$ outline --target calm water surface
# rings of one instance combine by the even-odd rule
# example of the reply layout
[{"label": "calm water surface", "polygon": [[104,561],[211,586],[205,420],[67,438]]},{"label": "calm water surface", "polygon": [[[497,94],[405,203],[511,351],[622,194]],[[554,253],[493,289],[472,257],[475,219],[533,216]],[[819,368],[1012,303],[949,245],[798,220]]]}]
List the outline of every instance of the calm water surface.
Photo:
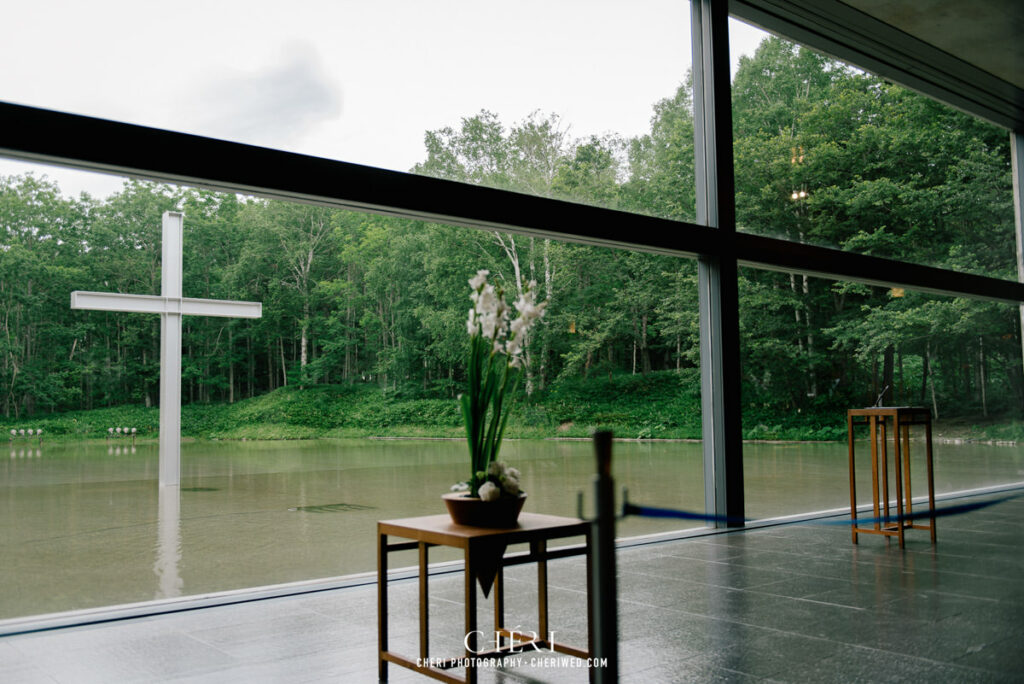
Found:
[{"label": "calm water surface", "polygon": [[[157,445],[45,444],[40,448],[15,445],[0,464],[0,619],[374,571],[376,520],[444,512],[439,495],[467,475],[465,444],[443,441],[321,440],[302,442],[204,442],[183,444],[181,492],[157,487]],[[744,446],[747,513],[760,518],[845,506],[849,501],[846,446],[839,444],[749,444]],[[623,442],[615,445],[615,478],[635,503],[697,510],[704,506],[700,444]],[[584,442],[508,441],[502,457],[521,468],[528,511],[575,516],[577,491],[585,491],[589,502],[594,465],[591,444]],[[936,490],[940,492],[1024,480],[1024,448],[977,445],[935,445]],[[627,537],[680,529],[688,525],[675,520],[630,518],[618,524],[619,537]],[[925,493],[922,449],[915,445],[913,472],[915,493]],[[858,474],[860,499],[865,501],[871,477],[865,468]],[[398,556],[394,566],[414,565],[415,559]],[[431,559],[452,558],[437,550]]]}]

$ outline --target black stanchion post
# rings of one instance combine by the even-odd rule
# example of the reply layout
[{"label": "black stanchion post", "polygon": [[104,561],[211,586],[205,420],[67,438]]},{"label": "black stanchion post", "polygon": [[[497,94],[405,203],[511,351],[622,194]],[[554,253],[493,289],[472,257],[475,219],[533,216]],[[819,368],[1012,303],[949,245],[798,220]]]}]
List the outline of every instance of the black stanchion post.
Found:
[{"label": "black stanchion post", "polygon": [[607,662],[607,666],[596,667],[594,681],[598,684],[610,684],[618,681],[617,644],[618,639],[617,620],[617,590],[616,581],[614,484],[611,472],[611,461],[612,433],[608,431],[599,431],[594,434],[594,439],[597,461],[597,473],[594,479],[596,514],[593,533],[594,555],[592,586],[594,593],[592,620],[596,636],[592,656],[598,664]]}]

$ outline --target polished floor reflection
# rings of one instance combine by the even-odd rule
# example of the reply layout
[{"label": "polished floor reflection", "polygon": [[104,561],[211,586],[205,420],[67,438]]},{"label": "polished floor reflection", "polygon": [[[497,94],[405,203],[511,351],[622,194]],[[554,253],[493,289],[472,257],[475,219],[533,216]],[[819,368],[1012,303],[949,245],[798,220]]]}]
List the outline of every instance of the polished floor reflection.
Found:
[{"label": "polished floor reflection", "polygon": [[[11,448],[9,458],[0,459],[0,587],[0,620],[102,606],[165,599],[370,572],[375,568],[374,521],[442,512],[440,496],[454,482],[467,476],[464,441],[319,440],[302,442],[190,442],[183,445],[183,476],[179,495],[158,488],[156,444],[47,444],[31,448]],[[747,515],[760,518],[848,506],[847,446],[831,444],[746,444],[743,451]],[[703,473],[700,443],[616,442],[614,467],[616,480],[638,504],[701,510],[703,506]],[[575,516],[577,491],[589,492],[594,471],[593,448],[589,442],[509,441],[501,455],[521,468],[528,497],[526,511]],[[942,492],[1024,480],[1024,446],[937,445],[935,458],[936,490]],[[629,518],[619,526],[620,537],[644,535],[700,525],[690,520]],[[870,476],[866,467],[859,472],[861,500],[866,501]],[[915,482],[915,492],[926,492],[922,482]],[[926,472],[915,463],[914,478]]]},{"label": "polished floor reflection", "polygon": [[[854,547],[845,528],[804,525],[766,528],[621,549],[618,554],[621,681],[642,684],[730,681],[821,682],[1020,682],[1024,662],[1024,497],[981,510],[939,520],[937,546],[929,545],[926,532],[908,535],[906,550],[882,538],[866,538]],[[0,642],[0,682],[376,682],[376,591],[367,586],[2,638]],[[568,559],[551,563],[551,627],[567,640],[579,640],[584,632],[583,562]],[[431,579],[432,655],[459,651],[462,577],[452,572]],[[417,651],[416,582],[404,580],[391,583],[392,644]],[[483,672],[482,682],[587,682],[587,672],[556,661],[533,667],[528,661],[517,667]],[[533,624],[533,569],[521,566],[508,571],[507,623]],[[392,667],[392,682],[429,681],[414,673]],[[481,601],[481,625],[490,605]]]}]

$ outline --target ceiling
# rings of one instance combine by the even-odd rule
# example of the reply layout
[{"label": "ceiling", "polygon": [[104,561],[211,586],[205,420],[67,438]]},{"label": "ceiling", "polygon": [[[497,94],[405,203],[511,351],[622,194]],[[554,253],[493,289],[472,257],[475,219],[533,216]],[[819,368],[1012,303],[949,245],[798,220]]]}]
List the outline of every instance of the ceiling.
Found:
[{"label": "ceiling", "polygon": [[1017,133],[1024,133],[1024,0],[728,0],[729,13],[741,20],[833,56]]},{"label": "ceiling", "polygon": [[1014,0],[841,0],[846,4],[1018,87],[1024,89],[1024,1]]}]

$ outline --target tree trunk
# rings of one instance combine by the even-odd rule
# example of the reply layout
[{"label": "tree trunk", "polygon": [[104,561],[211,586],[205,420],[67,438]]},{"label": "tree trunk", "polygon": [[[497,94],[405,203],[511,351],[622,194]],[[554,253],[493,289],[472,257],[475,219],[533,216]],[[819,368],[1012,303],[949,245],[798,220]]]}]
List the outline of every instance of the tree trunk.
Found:
[{"label": "tree trunk", "polygon": [[922,357],[922,382],[920,390],[920,397],[919,402],[923,405],[926,401],[926,397],[928,378],[930,371],[929,354],[927,351]]},{"label": "tree trunk", "polygon": [[[939,418],[934,381],[934,371],[930,369],[928,375],[928,381],[930,388],[933,407],[933,417],[936,422]],[[929,367],[931,366],[930,359],[930,341],[926,349],[926,356],[927,360],[926,363]]]},{"label": "tree trunk", "polygon": [[986,389],[985,355],[983,337],[979,335],[979,382],[981,390],[981,397],[983,412],[983,416],[987,418],[988,416],[987,408]]},{"label": "tree trunk", "polygon": [[899,392],[897,401],[903,404],[908,403],[906,399],[906,390],[902,349],[902,347],[897,350],[897,362],[899,374]]},{"label": "tree trunk", "polygon": [[883,357],[883,378],[882,380],[883,388],[880,392],[881,398],[880,406],[893,405],[893,398],[894,394],[893,390],[894,380],[894,361],[895,347],[891,344],[886,347]]},{"label": "tree trunk", "polygon": [[872,401],[876,401],[879,394],[878,367],[877,357],[873,355],[872,360]]},{"label": "tree trunk", "polygon": [[228,330],[228,361],[229,381],[228,396],[229,404],[234,404],[234,384],[235,386],[234,375],[233,348],[233,331],[229,323]]},{"label": "tree trunk", "polygon": [[[546,300],[550,303],[552,300],[552,288],[553,274],[549,252],[551,240],[546,238],[543,243],[543,254],[544,276],[545,287],[544,292]],[[550,336],[547,334],[542,334],[542,342],[539,375],[539,387],[542,391],[545,389],[548,369],[548,358],[550,351]]]},{"label": "tree trunk", "polygon": [[809,390],[809,394],[812,398],[817,396],[817,389],[816,376],[813,362],[814,340],[810,307],[808,303],[809,299],[809,279],[806,275],[802,275],[802,290],[804,297],[804,317],[807,328],[807,334],[806,338],[808,363],[808,370],[810,383]]},{"label": "tree trunk", "polygon": [[287,365],[283,343],[283,337],[279,337],[279,345],[282,379],[282,387],[287,387]]},{"label": "tree trunk", "polygon": [[248,380],[249,382],[249,399],[253,398],[253,394],[256,386],[256,358],[253,354],[253,332],[251,327],[249,327],[248,335],[246,335],[246,354],[249,358]]},{"label": "tree trunk", "polygon": [[[802,354],[804,350],[803,342],[803,338],[799,333],[801,325],[800,304],[798,303],[794,303],[795,330],[797,331],[797,339],[799,351]],[[795,296],[797,292],[796,278],[795,274],[790,273],[790,287]]]},{"label": "tree trunk", "polygon": [[647,341],[648,317],[646,313],[641,316],[641,366],[643,375],[647,375],[651,370],[650,352]]}]

